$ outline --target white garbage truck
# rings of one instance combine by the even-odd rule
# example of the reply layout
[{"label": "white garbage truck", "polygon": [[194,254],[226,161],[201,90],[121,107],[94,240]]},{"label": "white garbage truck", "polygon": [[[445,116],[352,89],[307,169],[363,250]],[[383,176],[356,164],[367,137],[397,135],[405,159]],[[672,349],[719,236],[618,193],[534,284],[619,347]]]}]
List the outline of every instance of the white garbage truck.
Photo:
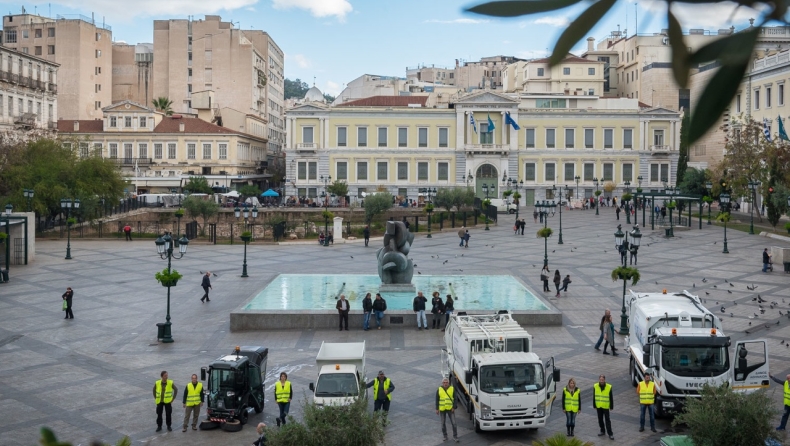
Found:
[{"label": "white garbage truck", "polygon": [[560,370],[555,368],[553,357],[544,363],[532,350],[532,336],[514,320],[510,312],[503,310],[493,314],[467,314],[461,311],[452,316],[445,332],[446,348],[442,350],[442,374],[450,378],[461,406],[465,408],[474,424],[476,432],[493,430],[536,429],[546,425],[556,393],[556,384],[560,378]]},{"label": "white garbage truck", "polygon": [[364,386],[366,381],[365,364],[365,341],[356,343],[333,343],[323,342],[316,358],[316,365],[318,369],[318,377],[316,383],[310,383],[309,387],[313,394],[313,400],[318,406],[333,405],[347,405],[357,399],[361,394],[367,390]]},{"label": "white garbage truck", "polygon": [[[656,387],[656,416],[682,412],[687,397],[700,397],[700,390],[705,384],[714,385],[727,384],[736,390],[747,392],[769,387],[769,374],[767,341],[762,339],[736,341],[733,346],[730,338],[723,333],[721,319],[706,308],[697,296],[685,291],[678,293],[668,293],[664,290],[660,293],[636,293],[631,291],[626,303],[630,335],[624,339],[630,358],[630,379],[635,387],[642,380],[646,371],[651,371]],[[730,347],[734,347],[734,354],[730,355]],[[728,309],[722,307],[724,313],[730,313]]]}]

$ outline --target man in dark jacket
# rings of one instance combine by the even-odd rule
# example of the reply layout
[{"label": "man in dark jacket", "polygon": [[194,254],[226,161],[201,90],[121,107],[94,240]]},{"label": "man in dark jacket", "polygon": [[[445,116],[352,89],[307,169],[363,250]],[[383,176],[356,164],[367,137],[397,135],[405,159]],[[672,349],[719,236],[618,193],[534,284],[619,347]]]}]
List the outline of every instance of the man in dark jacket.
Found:
[{"label": "man in dark jacket", "polygon": [[368,246],[370,235],[370,228],[367,224],[363,230],[364,242],[366,247]]},{"label": "man in dark jacket", "polygon": [[437,329],[441,328],[441,316],[444,312],[444,303],[442,300],[438,291],[434,291],[431,302],[432,306],[431,312],[433,316],[432,319],[432,328]]},{"label": "man in dark jacket", "polygon": [[771,256],[768,252],[768,248],[765,248],[763,253],[762,256],[763,267],[762,272],[766,273],[769,268],[770,260]]},{"label": "man in dark jacket", "polygon": [[214,289],[211,285],[210,278],[210,273],[208,270],[203,277],[202,281],[202,285],[201,285],[204,290],[204,295],[201,299],[201,302],[206,301],[206,302],[210,302],[209,295],[209,289]]},{"label": "man in dark jacket", "polygon": [[363,330],[369,330],[369,325],[372,309],[373,311],[373,304],[370,293],[367,293],[362,302],[364,319],[363,320]]},{"label": "man in dark jacket", "polygon": [[422,330],[423,326],[427,331],[427,321],[425,313],[427,298],[422,294],[424,293],[420,291],[413,301],[413,311],[415,312],[417,319],[417,324],[418,330]]},{"label": "man in dark jacket", "polygon": [[374,300],[372,305],[372,309],[375,314],[377,326],[377,329],[380,330],[381,328],[381,322],[384,316],[384,314],[387,308],[386,301],[379,293],[377,293]]},{"label": "man in dark jacket", "polygon": [[336,308],[339,314],[339,331],[341,331],[345,328],[346,331],[348,331],[348,316],[350,308],[349,306],[349,302],[346,300],[345,295],[341,294],[336,304]]},{"label": "man in dark jacket", "polygon": [[71,287],[67,287],[66,292],[62,295],[62,299],[66,301],[66,310],[65,308],[66,315],[64,319],[72,319],[74,318],[72,310],[72,305],[73,291]]},{"label": "man in dark jacket", "polygon": [[389,378],[387,378],[382,370],[378,372],[377,378],[367,383],[366,388],[374,387],[374,412],[383,409],[386,415],[388,413],[392,396],[391,395],[394,390],[394,386]]}]

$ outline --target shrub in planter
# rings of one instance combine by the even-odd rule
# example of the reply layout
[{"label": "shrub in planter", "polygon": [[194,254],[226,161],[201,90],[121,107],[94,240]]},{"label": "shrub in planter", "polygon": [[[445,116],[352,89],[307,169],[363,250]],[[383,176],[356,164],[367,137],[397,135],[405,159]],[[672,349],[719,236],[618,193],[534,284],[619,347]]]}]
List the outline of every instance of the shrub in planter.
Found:
[{"label": "shrub in planter", "polygon": [[631,285],[636,285],[639,281],[641,277],[639,272],[637,268],[625,267],[621,266],[614,269],[611,274],[612,281],[623,280],[631,280]]},{"label": "shrub in planter", "polygon": [[245,242],[249,242],[250,241],[252,237],[252,233],[249,231],[245,231],[240,234],[240,239]]},{"label": "shrub in planter", "polygon": [[520,193],[516,192],[513,195],[514,200],[514,204],[519,204],[519,201],[522,196]]},{"label": "shrub in planter", "polygon": [[71,217],[67,219],[66,222],[68,226],[71,226],[77,223],[77,222],[76,218],[72,217]]},{"label": "shrub in planter", "polygon": [[633,197],[633,195],[629,193],[626,193],[622,195],[622,200],[623,202],[627,202],[631,200]]},{"label": "shrub in planter", "polygon": [[172,286],[176,286],[177,282],[184,276],[174,269],[168,272],[167,267],[160,272],[157,272],[155,275],[156,280],[166,287]]},{"label": "shrub in planter", "polygon": [[323,210],[321,216],[326,220],[331,220],[334,218],[334,214],[330,211],[326,210]]},{"label": "shrub in planter", "polygon": [[486,199],[482,201],[482,208],[485,209],[491,204],[491,203],[490,199]]},{"label": "shrub in planter", "polygon": [[720,222],[724,222],[725,223],[730,221],[731,217],[729,212],[721,212],[716,216],[716,220]]},{"label": "shrub in planter", "polygon": [[553,233],[552,229],[548,227],[544,228],[542,228],[537,231],[537,237],[540,238],[546,238],[550,237]]},{"label": "shrub in planter", "polygon": [[702,199],[703,202],[709,204],[713,202],[713,198],[709,196],[704,196]]},{"label": "shrub in planter", "polygon": [[784,227],[788,232],[789,234],[790,232],[790,221],[789,223],[785,223]]},{"label": "shrub in planter", "polygon": [[8,238],[8,234],[7,234],[4,232],[0,232],[0,244],[1,244]]},{"label": "shrub in planter", "polygon": [[506,198],[512,196],[510,195],[514,195],[514,192],[511,190],[507,190],[502,192],[503,197],[505,197]]},{"label": "shrub in planter", "polygon": [[426,204],[424,208],[425,212],[433,212],[434,210],[435,209],[433,204],[429,203],[427,204]]},{"label": "shrub in planter", "polygon": [[670,201],[666,206],[667,209],[675,209],[677,206],[676,202],[674,201]]},{"label": "shrub in planter", "polygon": [[636,190],[637,193],[642,193],[643,189],[640,187],[639,186]]},{"label": "shrub in planter", "polygon": [[185,214],[184,210],[182,209],[180,209],[175,212],[175,217],[180,218],[182,218]]}]

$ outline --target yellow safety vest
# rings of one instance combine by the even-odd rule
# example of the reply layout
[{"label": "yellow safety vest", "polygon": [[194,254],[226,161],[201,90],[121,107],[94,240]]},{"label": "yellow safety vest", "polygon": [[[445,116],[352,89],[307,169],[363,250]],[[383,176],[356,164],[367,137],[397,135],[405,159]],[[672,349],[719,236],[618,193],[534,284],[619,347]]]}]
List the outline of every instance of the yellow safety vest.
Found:
[{"label": "yellow safety vest", "polygon": [[654,391],[654,382],[647,383],[643,380],[639,385],[638,389],[640,404],[646,405],[650,405],[654,404],[655,400]]},{"label": "yellow safety vest", "polygon": [[453,409],[454,395],[454,388],[451,386],[446,389],[440,386],[438,390],[439,394],[439,410],[443,412],[446,411],[450,411]]},{"label": "yellow safety vest", "polygon": [[580,391],[576,387],[574,393],[571,393],[566,387],[563,389],[565,400],[564,410],[568,412],[578,412],[580,404]]},{"label": "yellow safety vest", "polygon": [[277,381],[275,385],[275,394],[277,403],[288,403],[290,398],[291,392],[291,385],[290,381],[286,381],[284,387],[281,382],[282,381]]},{"label": "yellow safety vest", "polygon": [[197,406],[201,404],[201,394],[203,389],[202,387],[202,383],[200,382],[193,386],[191,382],[187,384],[186,389],[187,394],[186,403],[187,406]]},{"label": "yellow safety vest", "polygon": [[785,381],[784,386],[784,405],[786,406],[790,406],[790,383],[787,381]]},{"label": "yellow safety vest", "polygon": [[[378,395],[378,391],[379,385],[380,380],[376,379],[375,378],[373,387],[374,389],[374,397],[375,399]],[[390,379],[386,378],[383,385],[384,385],[384,389],[388,389],[390,385]],[[387,397],[390,402],[392,398],[391,393],[387,393]]]},{"label": "yellow safety vest", "polygon": [[594,384],[595,406],[598,409],[610,409],[610,396],[612,385],[607,383],[602,391],[599,384]]},{"label": "yellow safety vest", "polygon": [[157,404],[161,403],[168,404],[172,402],[174,397],[173,390],[173,380],[167,380],[166,383],[164,394],[162,394],[162,383],[160,379],[155,382],[156,395],[155,393],[155,401]]}]

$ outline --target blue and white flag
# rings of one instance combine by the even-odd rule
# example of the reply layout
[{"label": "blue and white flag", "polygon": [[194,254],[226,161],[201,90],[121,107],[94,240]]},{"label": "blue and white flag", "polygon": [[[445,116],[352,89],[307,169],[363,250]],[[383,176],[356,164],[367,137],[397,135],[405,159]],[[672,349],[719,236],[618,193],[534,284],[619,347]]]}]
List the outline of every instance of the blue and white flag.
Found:
[{"label": "blue and white flag", "polygon": [[494,131],[495,130],[495,126],[493,122],[490,117],[490,115],[489,113],[487,118],[488,124],[488,131],[489,133]]},{"label": "blue and white flag", "polygon": [[512,126],[514,130],[520,130],[520,127],[511,116],[509,112],[507,112],[505,116],[505,123]]},{"label": "blue and white flag", "polygon": [[470,113],[470,124],[472,125],[473,129],[476,134],[478,133],[475,121],[473,116],[474,115]]},{"label": "blue and white flag", "polygon": [[763,123],[763,132],[766,139],[769,143],[772,139],[771,138],[770,129],[768,125],[767,118],[764,118]]}]

